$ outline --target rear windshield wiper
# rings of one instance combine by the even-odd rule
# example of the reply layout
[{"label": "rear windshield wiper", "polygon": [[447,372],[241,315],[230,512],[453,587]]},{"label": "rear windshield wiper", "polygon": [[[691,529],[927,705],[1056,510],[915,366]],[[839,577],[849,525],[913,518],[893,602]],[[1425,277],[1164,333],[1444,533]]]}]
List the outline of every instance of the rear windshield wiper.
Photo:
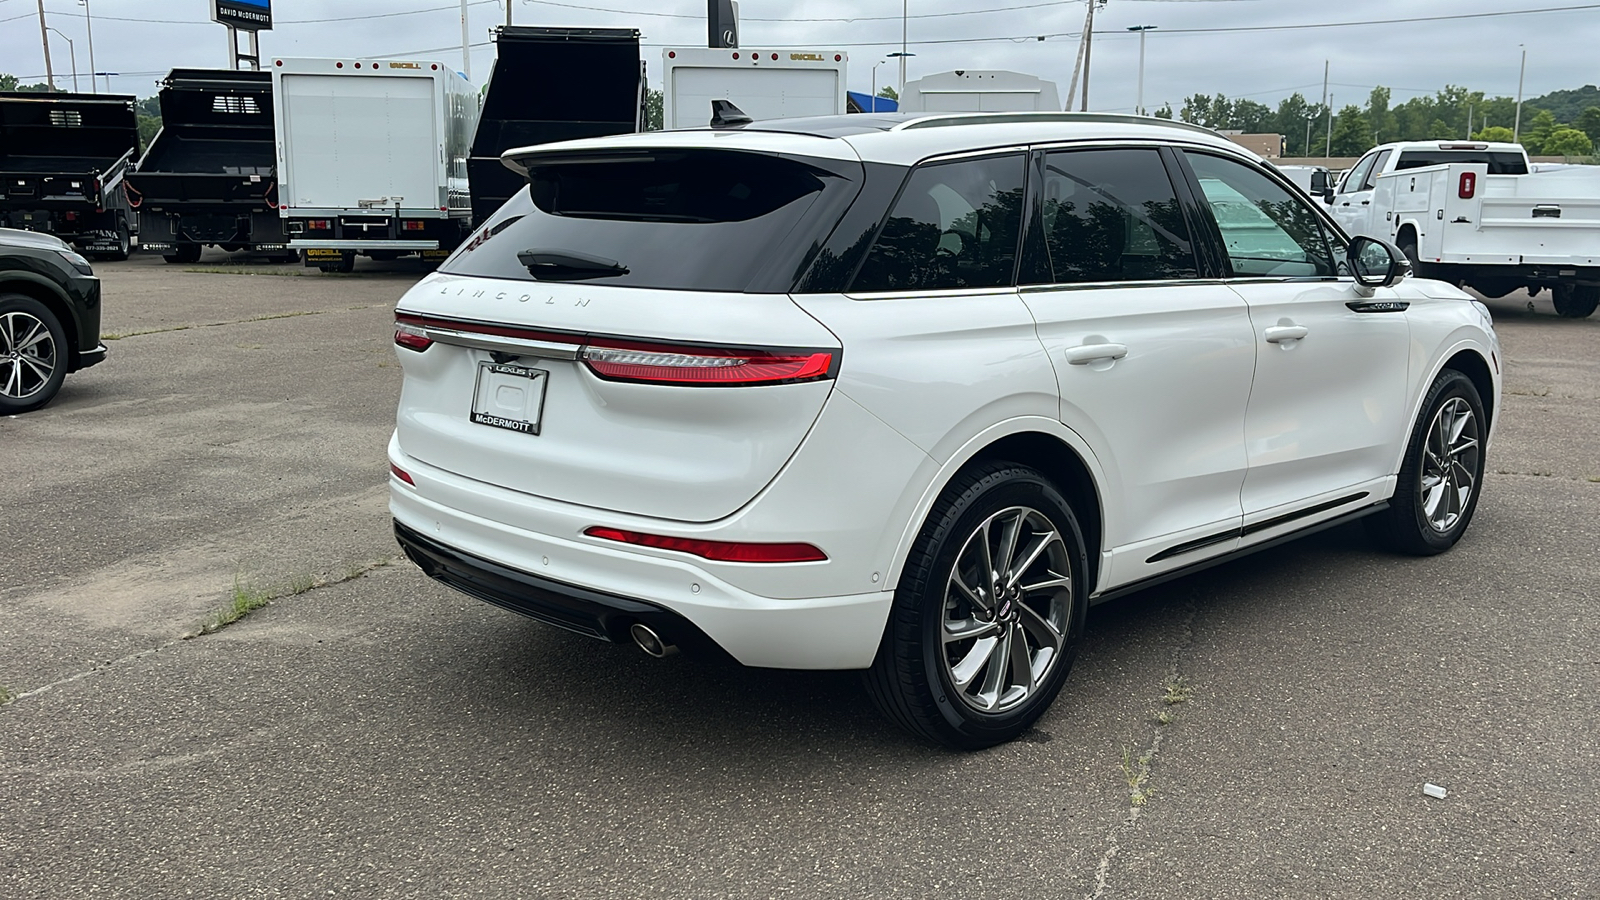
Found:
[{"label": "rear windshield wiper", "polygon": [[525,250],[517,254],[518,260],[538,279],[558,280],[628,274],[629,268],[614,259],[568,250],[534,248]]}]

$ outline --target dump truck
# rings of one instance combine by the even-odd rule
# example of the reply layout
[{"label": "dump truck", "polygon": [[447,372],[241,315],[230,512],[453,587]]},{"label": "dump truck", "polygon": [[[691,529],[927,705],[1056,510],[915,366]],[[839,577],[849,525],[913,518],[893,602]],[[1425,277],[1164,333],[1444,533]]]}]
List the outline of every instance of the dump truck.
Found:
[{"label": "dump truck", "polygon": [[137,215],[141,250],[160,252],[169,263],[197,261],[204,246],[217,246],[229,252],[243,250],[292,258],[277,207],[271,74],[266,72],[175,68],[161,83],[159,98],[163,126],[124,182],[129,205]]},{"label": "dump truck", "polygon": [[[504,26],[495,29],[496,57],[477,124],[468,165],[474,225],[482,223],[528,182],[502,164],[500,155],[510,149],[559,141],[636,132],[644,127],[646,85],[639,49],[640,31],[628,28],[556,28]],[[570,88],[576,78],[581,88]]]},{"label": "dump truck", "polygon": [[329,271],[350,271],[358,254],[382,261],[413,254],[440,261],[470,233],[471,206],[467,170],[469,148],[478,118],[480,98],[465,78],[441,62],[400,59],[328,59],[274,58],[271,63],[279,211],[292,250],[304,252],[306,265]]},{"label": "dump truck", "polygon": [[124,172],[138,152],[139,140],[134,97],[126,95],[65,93],[0,92],[0,226],[51,233],[98,258],[127,259],[134,227],[122,187]]}]

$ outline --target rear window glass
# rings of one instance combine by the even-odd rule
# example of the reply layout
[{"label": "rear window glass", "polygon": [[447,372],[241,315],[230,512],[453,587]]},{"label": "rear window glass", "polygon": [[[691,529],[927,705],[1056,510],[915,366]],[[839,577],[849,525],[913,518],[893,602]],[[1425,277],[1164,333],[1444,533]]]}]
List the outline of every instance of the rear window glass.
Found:
[{"label": "rear window glass", "polygon": [[[529,170],[529,188],[518,192],[441,270],[450,273],[521,280],[568,280],[649,288],[742,291],[792,233],[823,191],[845,179],[797,160],[743,152],[713,151],[651,151],[552,159]],[[529,269],[528,260],[543,260],[536,277]]]},{"label": "rear window glass", "polygon": [[1511,151],[1465,150],[1407,150],[1402,152],[1396,166],[1396,171],[1436,165],[1455,163],[1487,163],[1487,175],[1515,175],[1528,174],[1526,160],[1521,154]]}]

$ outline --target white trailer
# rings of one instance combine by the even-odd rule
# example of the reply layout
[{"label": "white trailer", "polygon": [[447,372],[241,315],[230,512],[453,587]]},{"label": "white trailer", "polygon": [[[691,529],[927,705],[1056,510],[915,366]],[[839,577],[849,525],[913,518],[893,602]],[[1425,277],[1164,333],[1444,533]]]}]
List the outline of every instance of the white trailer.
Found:
[{"label": "white trailer", "polygon": [[950,72],[938,73],[907,83],[898,109],[905,112],[992,112],[1061,111],[1056,84],[1027,74],[1001,70],[956,70]]},{"label": "white trailer", "polygon": [[846,69],[848,57],[844,52],[823,50],[808,51],[731,48],[672,48],[664,51],[663,127],[667,129],[707,127],[711,119],[711,100],[728,100],[754,120],[846,114]]},{"label": "white trailer", "polygon": [[467,174],[469,150],[479,111],[479,97],[468,82],[446,64],[433,61],[275,58],[272,64],[279,206],[291,249],[305,250],[306,264],[333,271],[349,271],[357,254],[385,260],[412,253],[441,258],[462,241],[470,229],[471,208]]}]

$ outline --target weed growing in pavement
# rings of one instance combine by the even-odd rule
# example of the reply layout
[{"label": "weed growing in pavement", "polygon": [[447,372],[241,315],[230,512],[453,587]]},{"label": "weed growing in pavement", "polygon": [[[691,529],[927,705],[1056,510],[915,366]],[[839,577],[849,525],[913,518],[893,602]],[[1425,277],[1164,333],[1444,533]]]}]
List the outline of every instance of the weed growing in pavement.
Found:
[{"label": "weed growing in pavement", "polygon": [[1156,724],[1163,726],[1170,724],[1174,721],[1176,717],[1172,711],[1167,709],[1153,710],[1152,715]]},{"label": "weed growing in pavement", "polygon": [[0,707],[6,706],[13,702],[18,695],[8,687],[4,685],[0,685]]},{"label": "weed growing in pavement", "polygon": [[1185,703],[1191,698],[1192,690],[1186,683],[1182,676],[1176,675],[1169,677],[1165,685],[1164,703],[1168,706],[1172,706]]},{"label": "weed growing in pavement", "polygon": [[274,600],[306,593],[317,588],[329,586],[362,577],[374,570],[388,565],[395,561],[396,557],[385,557],[368,563],[351,565],[341,577],[321,578],[310,573],[302,573],[291,577],[286,585],[275,591],[260,588],[236,576],[231,601],[202,624],[197,631],[186,637],[194,637],[214,633],[239,621],[251,613],[268,605]]},{"label": "weed growing in pavement", "polygon": [[1130,749],[1123,746],[1122,751],[1121,767],[1130,791],[1130,804],[1136,807],[1143,806],[1154,793],[1153,789],[1148,788],[1145,783],[1150,775],[1149,767],[1153,757],[1153,752],[1146,752],[1135,760]]},{"label": "weed growing in pavement", "polygon": [[1587,482],[1596,483],[1600,483],[1600,477],[1595,476],[1591,476],[1587,478]]}]

